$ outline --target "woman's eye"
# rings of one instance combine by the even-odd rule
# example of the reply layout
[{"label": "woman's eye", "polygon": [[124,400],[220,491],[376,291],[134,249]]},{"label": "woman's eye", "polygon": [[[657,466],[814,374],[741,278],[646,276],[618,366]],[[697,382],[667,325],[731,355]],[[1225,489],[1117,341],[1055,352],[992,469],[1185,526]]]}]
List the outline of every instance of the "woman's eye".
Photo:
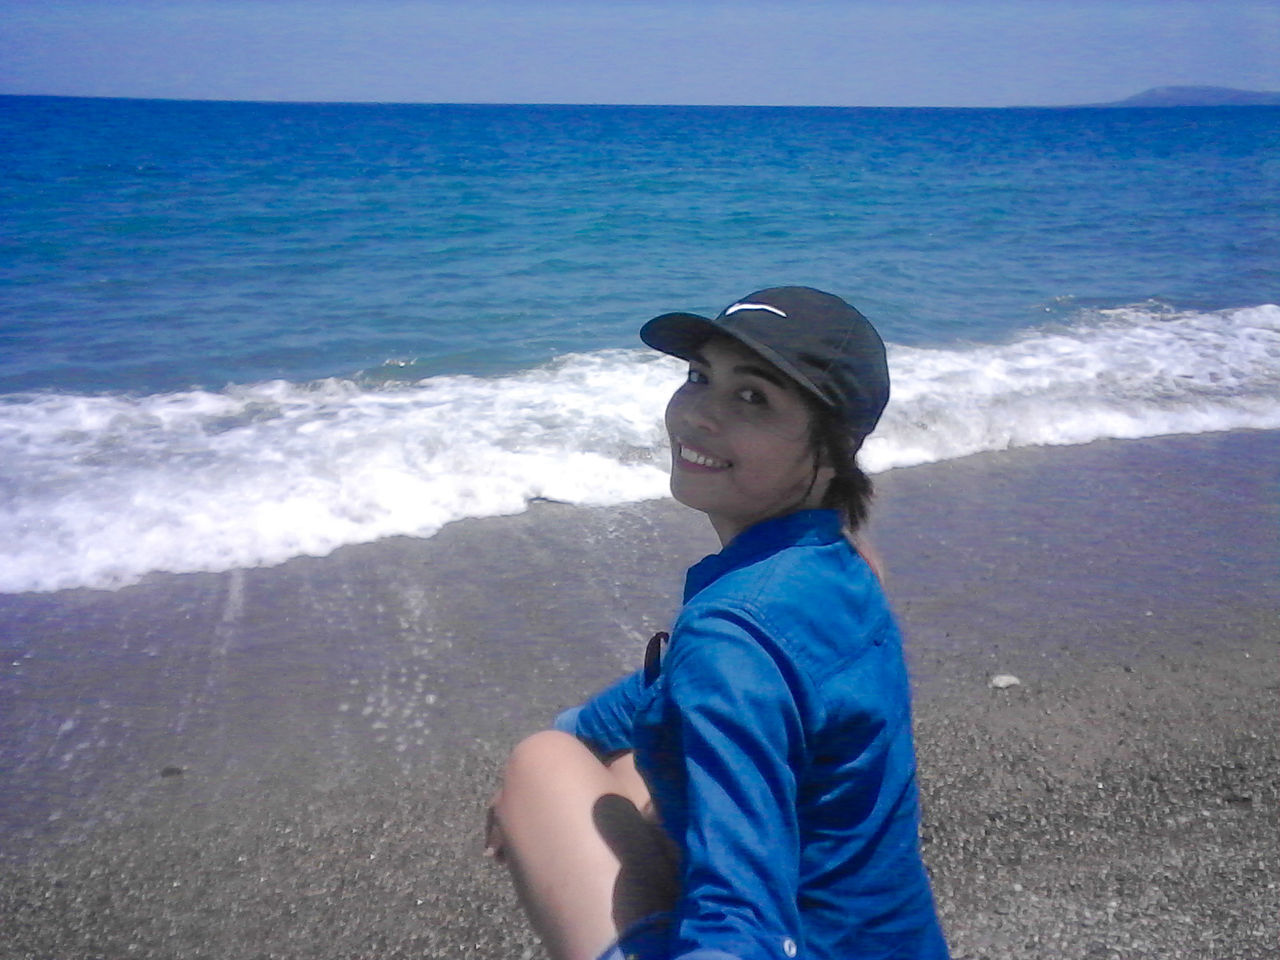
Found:
[{"label": "woman's eye", "polygon": [[745,388],[739,391],[739,398],[745,402],[752,405],[763,405],[767,403],[767,398],[763,392],[752,388]]},{"label": "woman's eye", "polygon": [[699,370],[693,369],[688,370],[687,383],[702,384],[708,382],[705,374]]}]

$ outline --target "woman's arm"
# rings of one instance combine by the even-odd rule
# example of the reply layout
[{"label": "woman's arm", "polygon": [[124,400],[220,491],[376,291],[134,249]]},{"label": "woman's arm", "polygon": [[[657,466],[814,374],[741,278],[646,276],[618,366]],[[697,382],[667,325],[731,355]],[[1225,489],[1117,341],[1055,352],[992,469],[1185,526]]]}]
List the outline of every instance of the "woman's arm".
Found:
[{"label": "woman's arm", "polygon": [[663,728],[669,730],[683,788],[683,809],[662,810],[663,821],[682,849],[681,896],[676,910],[673,951],[676,956],[771,958],[794,956],[802,939],[797,902],[800,846],[795,770],[802,761],[803,730],[793,685],[778,660],[760,642],[766,638],[748,619],[726,614],[685,618],[663,666],[665,688]]},{"label": "woman's arm", "polygon": [[577,737],[603,758],[631,749],[633,745],[634,716],[637,708],[644,698],[646,687],[643,670],[620,679],[583,704],[564,711],[554,719],[553,728]]}]

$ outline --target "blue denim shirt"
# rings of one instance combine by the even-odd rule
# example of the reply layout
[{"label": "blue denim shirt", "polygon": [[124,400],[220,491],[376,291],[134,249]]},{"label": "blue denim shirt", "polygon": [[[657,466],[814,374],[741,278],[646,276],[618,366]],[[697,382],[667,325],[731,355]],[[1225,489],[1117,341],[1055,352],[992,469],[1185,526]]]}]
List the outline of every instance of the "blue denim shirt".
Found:
[{"label": "blue denim shirt", "polygon": [[556,727],[574,734],[602,754],[633,748],[665,828],[682,850],[681,896],[671,919],[669,954],[677,958],[762,960],[884,958],[935,960],[948,956],[917,845],[919,816],[907,678],[898,630],[876,577],[842,534],[837,513],[815,509],[758,523],[688,571],[683,605],[656,678],[640,670],[557,719]]}]

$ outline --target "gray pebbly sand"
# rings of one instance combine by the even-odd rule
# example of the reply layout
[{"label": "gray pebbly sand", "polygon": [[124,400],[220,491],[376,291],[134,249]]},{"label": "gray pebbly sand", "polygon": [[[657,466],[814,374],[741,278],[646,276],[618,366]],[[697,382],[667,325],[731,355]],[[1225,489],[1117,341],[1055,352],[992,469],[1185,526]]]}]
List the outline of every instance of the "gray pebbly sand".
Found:
[{"label": "gray pebbly sand", "polygon": [[[553,713],[636,663],[645,638],[674,612],[683,567],[715,546],[700,521],[668,501],[600,511],[543,504],[518,517],[456,524],[428,541],[400,538],[261,570],[155,578],[123,591],[0,596],[0,959],[540,957],[499,868],[480,857],[479,820],[506,748]],[[888,585],[909,640],[925,818],[924,849],[955,958],[1182,958],[1260,960],[1280,955],[1280,832],[1277,825],[1280,604],[1280,434],[1246,432],[1008,452],[885,474],[872,535],[888,565]],[[1018,686],[991,688],[995,673],[1016,674]]]}]

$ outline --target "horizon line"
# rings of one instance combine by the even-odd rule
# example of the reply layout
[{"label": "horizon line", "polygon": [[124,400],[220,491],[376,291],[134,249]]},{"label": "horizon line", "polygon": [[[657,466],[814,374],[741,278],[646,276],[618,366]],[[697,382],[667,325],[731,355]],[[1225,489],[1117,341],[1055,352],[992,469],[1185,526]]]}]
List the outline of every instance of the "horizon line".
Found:
[{"label": "horizon line", "polygon": [[[1113,108],[1144,109],[1167,109],[1162,106],[1128,104],[1125,100],[1100,102],[1053,104],[957,105],[953,104],[905,104],[895,105],[873,104],[724,103],[596,102],[560,101],[446,100],[435,101],[355,99],[312,100],[163,96],[145,96],[101,94],[16,93],[0,91],[0,97],[57,99],[112,100],[147,102],[323,106],[396,106],[567,107],[658,108],[780,109],[969,110],[1035,110]],[[1278,92],[1223,88],[1200,87],[1259,95],[1280,96]],[[1189,104],[1184,106],[1267,106],[1267,104]]]}]

